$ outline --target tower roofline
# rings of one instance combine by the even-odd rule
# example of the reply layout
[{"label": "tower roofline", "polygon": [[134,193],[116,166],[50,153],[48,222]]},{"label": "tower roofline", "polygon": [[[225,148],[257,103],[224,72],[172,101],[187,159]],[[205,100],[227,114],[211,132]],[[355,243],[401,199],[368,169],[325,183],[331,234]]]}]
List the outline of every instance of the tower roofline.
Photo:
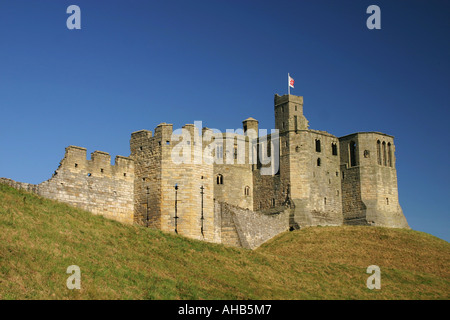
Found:
[{"label": "tower roofline", "polygon": [[303,104],[303,96],[287,95],[288,94],[284,95],[281,96],[277,94],[275,94],[274,99],[274,103],[276,108],[279,105],[289,102],[293,102],[301,104]]},{"label": "tower roofline", "polygon": [[392,138],[394,138],[394,136],[380,132],[372,131],[368,131],[366,132],[357,132],[349,134],[348,134],[344,136],[339,137],[339,139],[341,139],[356,135],[361,134],[376,134],[386,136]]}]

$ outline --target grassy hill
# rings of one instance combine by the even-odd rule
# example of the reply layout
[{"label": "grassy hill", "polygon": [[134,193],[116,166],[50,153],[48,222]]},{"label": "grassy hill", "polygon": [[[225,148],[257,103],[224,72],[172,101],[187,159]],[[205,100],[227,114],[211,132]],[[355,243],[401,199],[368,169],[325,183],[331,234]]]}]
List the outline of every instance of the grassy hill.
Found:
[{"label": "grassy hill", "polygon": [[[448,269],[450,257],[450,245],[445,241],[421,232],[370,227],[313,227],[282,234],[254,251],[201,242],[154,230],[124,225],[65,205],[16,190],[0,184],[0,299],[450,299],[450,273]],[[381,290],[366,289],[366,267],[377,264],[381,269]],[[78,265],[81,269],[81,290],[68,290],[66,268],[71,265]]]}]

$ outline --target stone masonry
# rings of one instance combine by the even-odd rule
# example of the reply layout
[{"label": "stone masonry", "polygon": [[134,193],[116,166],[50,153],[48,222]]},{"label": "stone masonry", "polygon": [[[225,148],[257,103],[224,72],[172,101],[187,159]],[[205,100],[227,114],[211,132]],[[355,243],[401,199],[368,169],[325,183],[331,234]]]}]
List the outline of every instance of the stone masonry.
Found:
[{"label": "stone masonry", "polygon": [[[253,249],[281,232],[308,226],[345,224],[409,228],[399,203],[398,196],[394,138],[389,135],[377,132],[362,132],[350,134],[339,138],[327,132],[309,129],[309,123],[303,113],[303,97],[288,95],[274,95],[275,123],[279,138],[273,134],[258,136],[258,120],[250,118],[243,121],[243,127],[232,134],[226,134],[189,124],[174,132],[172,124],[161,123],[152,131],[142,130],[131,133],[129,157],[117,156],[112,166],[110,154],[99,151],[92,152],[90,161],[86,157],[86,149],[69,145],[58,168],[50,179],[38,185],[28,184],[2,178],[0,182],[84,209],[124,223],[131,223],[175,233],[194,239]],[[279,153],[279,167],[270,174],[265,174],[268,166],[261,157],[262,153],[274,159]],[[182,163],[174,160],[174,156],[184,156]]]}]

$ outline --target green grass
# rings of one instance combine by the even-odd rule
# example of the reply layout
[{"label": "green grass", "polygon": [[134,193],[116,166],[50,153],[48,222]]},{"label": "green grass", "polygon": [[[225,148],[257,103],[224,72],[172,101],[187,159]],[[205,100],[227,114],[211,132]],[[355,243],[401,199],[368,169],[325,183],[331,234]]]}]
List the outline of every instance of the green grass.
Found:
[{"label": "green grass", "polygon": [[[450,274],[448,269],[450,254],[450,244],[426,233],[407,230],[367,227],[313,227],[281,234],[255,251],[207,243],[149,229],[121,224],[60,203],[38,197],[0,184],[0,299],[450,299]],[[377,264],[381,269],[381,290],[366,289],[366,267]],[[81,290],[68,290],[66,268],[71,265],[78,265],[81,270]]]}]

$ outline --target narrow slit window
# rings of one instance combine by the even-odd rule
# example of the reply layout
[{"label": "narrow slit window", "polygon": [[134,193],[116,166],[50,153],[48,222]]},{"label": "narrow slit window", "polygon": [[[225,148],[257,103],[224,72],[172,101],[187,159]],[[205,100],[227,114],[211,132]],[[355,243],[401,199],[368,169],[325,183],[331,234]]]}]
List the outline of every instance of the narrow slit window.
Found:
[{"label": "narrow slit window", "polygon": [[320,140],[316,139],[315,142],[315,146],[316,152],[321,152],[321,144]]},{"label": "narrow slit window", "polygon": [[377,161],[378,165],[381,165],[382,164],[381,157],[381,144],[380,140],[377,140]]},{"label": "narrow slit window", "polygon": [[391,167],[392,167],[392,155],[391,144],[389,141],[388,146],[388,166]]},{"label": "narrow slit window", "polygon": [[352,167],[357,165],[356,158],[356,143],[353,141],[351,141],[349,146],[350,164]]}]

